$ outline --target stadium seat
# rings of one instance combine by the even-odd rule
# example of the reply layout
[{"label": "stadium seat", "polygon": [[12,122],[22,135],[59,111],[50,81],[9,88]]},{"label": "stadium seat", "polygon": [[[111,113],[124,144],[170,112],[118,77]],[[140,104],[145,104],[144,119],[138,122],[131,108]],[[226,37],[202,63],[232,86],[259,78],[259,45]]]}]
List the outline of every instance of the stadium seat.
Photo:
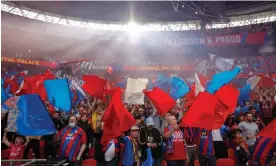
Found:
[{"label": "stadium seat", "polygon": [[235,160],[226,158],[221,158],[223,159],[218,159],[217,162],[217,166],[235,166]]},{"label": "stadium seat", "polygon": [[162,160],[162,166],[166,166],[167,165],[165,160]]},{"label": "stadium seat", "polygon": [[229,149],[228,150],[228,158],[230,159],[234,159],[235,158],[233,149],[231,148]]},{"label": "stadium seat", "polygon": [[96,160],[94,159],[87,159],[83,161],[82,166],[96,166],[97,164]]},{"label": "stadium seat", "polygon": [[1,153],[1,159],[8,159],[9,157],[10,149],[4,149],[6,150],[2,150]]}]

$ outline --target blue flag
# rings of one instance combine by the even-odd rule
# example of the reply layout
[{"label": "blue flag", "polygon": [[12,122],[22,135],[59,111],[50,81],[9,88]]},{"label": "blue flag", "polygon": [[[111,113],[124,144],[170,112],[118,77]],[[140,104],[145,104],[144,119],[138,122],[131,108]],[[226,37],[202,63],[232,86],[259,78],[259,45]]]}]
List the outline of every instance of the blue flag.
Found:
[{"label": "blue flag", "polygon": [[153,164],[153,162],[151,150],[148,146],[147,151],[147,157],[146,161],[140,166],[152,166]]},{"label": "blue flag", "polygon": [[77,106],[80,102],[87,98],[85,94],[81,88],[82,87],[78,86],[79,85],[75,82],[70,81],[70,92],[71,100],[73,100],[72,102],[73,106]]},{"label": "blue flag", "polygon": [[164,75],[165,74],[158,74],[156,79],[155,82],[155,86],[161,89],[166,92],[168,92],[170,84],[170,79],[169,77]]},{"label": "blue flag", "polygon": [[182,97],[187,93],[188,93],[190,89],[189,90],[189,86],[186,83],[186,82],[179,78],[175,76],[174,75],[171,79],[170,88],[170,96],[174,99],[176,100]]},{"label": "blue flag", "polygon": [[17,103],[17,107],[19,111],[16,122],[17,129],[17,133],[27,136],[39,136],[51,134],[55,133],[56,131],[55,127],[51,118],[40,98],[37,94],[32,94],[28,95],[24,95],[20,97]]},{"label": "blue flag", "polygon": [[148,90],[152,90],[154,88],[154,84],[152,80],[148,80],[150,81],[147,83],[147,85],[146,89]]},{"label": "blue flag", "polygon": [[55,107],[58,108],[58,109],[66,112],[71,111],[72,104],[71,103],[71,98],[70,94],[69,85],[67,79],[57,79],[55,80],[47,80],[44,82],[44,86],[46,90],[49,102]]},{"label": "blue flag", "polygon": [[1,104],[2,106],[5,102],[6,101],[7,101],[9,97],[8,94],[7,94],[5,89],[4,88],[4,81],[2,77],[1,82]]},{"label": "blue flag", "polygon": [[207,92],[211,93],[212,94],[213,94],[220,88],[224,85],[228,83],[237,76],[241,69],[239,67],[235,67],[234,69],[229,71],[225,71],[215,74],[212,79],[210,84],[209,85],[208,87],[207,85]]},{"label": "blue flag", "polygon": [[241,88],[239,89],[240,93],[239,98],[238,100],[245,101],[249,101],[250,100],[250,96],[251,86],[250,84],[247,84],[245,85]]}]

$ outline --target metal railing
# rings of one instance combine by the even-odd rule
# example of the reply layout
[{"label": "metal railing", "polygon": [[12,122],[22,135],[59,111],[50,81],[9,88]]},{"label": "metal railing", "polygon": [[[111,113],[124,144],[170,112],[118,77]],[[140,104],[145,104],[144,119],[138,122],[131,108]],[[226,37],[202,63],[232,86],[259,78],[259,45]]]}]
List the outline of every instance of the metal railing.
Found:
[{"label": "metal railing", "polygon": [[50,162],[46,159],[19,159],[17,160],[1,160],[1,163],[6,163],[5,166],[8,162],[10,165],[11,166],[18,165],[22,166],[37,165],[44,165],[59,166],[63,165],[68,161],[65,159],[61,161],[52,161]]}]

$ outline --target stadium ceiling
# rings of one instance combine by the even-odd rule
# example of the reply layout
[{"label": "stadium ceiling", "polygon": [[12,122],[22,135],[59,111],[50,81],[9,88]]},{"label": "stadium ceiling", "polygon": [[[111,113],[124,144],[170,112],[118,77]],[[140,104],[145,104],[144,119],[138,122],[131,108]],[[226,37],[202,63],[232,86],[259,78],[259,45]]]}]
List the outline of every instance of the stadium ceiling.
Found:
[{"label": "stadium ceiling", "polygon": [[144,1],[80,1],[39,1],[35,2],[33,1],[29,2],[25,1],[15,1],[14,4],[45,12],[57,14],[70,17],[74,17],[84,19],[103,21],[120,22],[129,22],[133,20],[138,23],[153,22],[161,22],[166,21],[170,22],[200,20],[208,23],[216,21],[227,21],[228,17],[251,14],[269,11],[273,10],[276,6],[276,2],[238,1],[221,1],[223,2],[215,1]]},{"label": "stadium ceiling", "polygon": [[[274,10],[276,2],[200,2],[174,1],[128,2],[71,2],[73,1],[65,2],[3,2],[2,11],[28,18],[38,20],[45,22],[53,23],[70,26],[83,28],[116,31],[127,31],[135,29],[135,31],[179,31],[235,27],[247,25],[264,23],[276,21],[276,14]],[[164,3],[171,6],[173,11],[169,12],[171,8],[164,8]],[[91,16],[89,17],[85,14],[89,7]],[[160,4],[163,4],[162,12],[160,12]],[[140,7],[141,11],[135,13],[136,9]],[[118,11],[111,10],[111,8],[119,9]],[[226,5],[229,3],[232,8]],[[246,8],[240,7],[246,5]],[[241,5],[239,8],[237,4]],[[73,6],[75,8],[69,8]]]}]

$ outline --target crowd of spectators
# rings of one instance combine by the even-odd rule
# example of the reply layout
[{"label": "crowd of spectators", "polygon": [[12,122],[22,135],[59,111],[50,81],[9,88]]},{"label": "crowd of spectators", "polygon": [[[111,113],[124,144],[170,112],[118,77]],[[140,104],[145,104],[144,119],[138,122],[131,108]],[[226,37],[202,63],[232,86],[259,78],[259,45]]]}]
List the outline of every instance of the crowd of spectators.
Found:
[{"label": "crowd of spectators", "polygon": [[[9,148],[10,152],[7,159],[27,159],[30,149],[33,149],[34,158],[46,158],[47,160],[68,159],[71,165],[79,165],[84,159],[94,158],[99,166],[103,165],[114,166],[120,164],[125,166],[136,165],[140,165],[146,161],[147,157],[147,148],[150,148],[153,160],[153,165],[158,166],[163,165],[162,161],[166,161],[167,166],[174,166],[193,165],[198,161],[201,166],[215,166],[218,159],[225,158],[230,158],[236,161],[236,165],[245,165],[249,163],[257,165],[264,165],[269,163],[275,155],[275,140],[268,140],[262,137],[257,137],[258,132],[276,117],[275,93],[275,89],[269,89],[257,87],[252,93],[253,96],[251,102],[239,102],[237,108],[244,107],[248,107],[248,111],[242,114],[230,114],[222,127],[216,130],[209,130],[189,127],[185,128],[178,127],[179,122],[188,109],[183,107],[183,100],[163,117],[159,116],[154,106],[150,101],[146,100],[144,105],[133,105],[125,104],[126,107],[136,120],[136,125],[117,138],[111,141],[114,145],[114,152],[110,153],[109,149],[105,149],[101,143],[104,123],[102,122],[102,118],[107,107],[107,104],[92,97],[88,101],[83,101],[68,114],[61,112],[55,111],[46,100],[45,105],[51,115],[57,131],[57,133],[40,137],[24,137],[12,132],[6,131],[8,114],[1,114],[2,142],[2,150]],[[262,152],[266,155],[257,154],[257,146],[269,146],[268,151]],[[40,149],[40,143],[42,139],[44,142],[44,150],[42,155]],[[263,145],[265,141],[271,143]],[[93,148],[94,155],[90,155]]]}]

